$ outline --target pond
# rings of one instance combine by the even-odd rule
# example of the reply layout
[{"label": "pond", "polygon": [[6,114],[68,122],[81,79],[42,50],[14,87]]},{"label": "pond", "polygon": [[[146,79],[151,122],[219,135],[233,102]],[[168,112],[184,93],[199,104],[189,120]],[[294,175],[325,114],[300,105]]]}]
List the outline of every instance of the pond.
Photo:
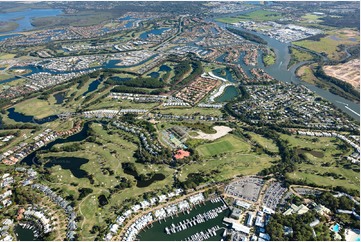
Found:
[{"label": "pond", "polygon": [[328,36],[333,40],[339,41],[342,40],[338,37],[334,35],[330,35],[332,36]]},{"label": "pond", "polygon": [[80,168],[82,165],[88,163],[89,161],[88,159],[75,157],[47,157],[48,162],[44,165],[44,167],[49,168],[54,167],[52,166],[60,165],[62,169],[70,170],[74,177],[79,178],[86,178],[88,175],[88,173]]},{"label": "pond", "polygon": [[59,92],[53,95],[56,100],[56,104],[62,104],[65,98],[65,92]]},{"label": "pond", "polygon": [[86,122],[84,125],[83,129],[78,133],[72,135],[66,138],[61,138],[49,143],[38,150],[31,153],[24,158],[21,162],[23,164],[25,163],[30,166],[35,164],[36,165],[38,161],[38,159],[36,157],[37,152],[44,150],[50,150],[54,145],[59,144],[70,142],[80,141],[84,140],[88,137],[87,133],[89,129],[90,122]]},{"label": "pond", "polygon": [[89,84],[88,90],[82,94],[82,96],[86,96],[87,94],[96,90],[100,84],[101,82],[101,80],[97,80],[99,79],[95,80]]},{"label": "pond", "polygon": [[301,154],[308,153],[312,155],[317,158],[322,158],[324,157],[324,153],[319,151],[315,151],[311,150],[311,151],[303,149],[298,149],[296,150],[297,154]]},{"label": "pond", "polygon": [[150,34],[156,35],[160,35],[167,30],[171,29],[169,28],[157,28],[153,29],[149,31],[143,32],[140,36],[141,39],[144,40],[148,38]]},{"label": "pond", "polygon": [[161,75],[157,72],[152,72],[150,73],[146,76],[150,76],[152,78],[157,78]]},{"label": "pond", "polygon": [[136,186],[140,188],[147,187],[156,181],[160,181],[165,179],[165,175],[161,173],[156,173],[149,177],[150,174],[148,174],[144,176],[143,174],[139,175],[138,174],[133,165],[128,163],[123,163],[122,166],[124,173],[132,176],[136,179],[137,183]]},{"label": "pond", "polygon": [[42,124],[56,120],[59,117],[56,115],[52,115],[41,119],[37,119],[33,116],[29,115],[25,115],[21,113],[15,111],[15,108],[10,108],[6,110],[9,112],[7,117],[17,122],[30,123]]},{"label": "pond", "polygon": [[237,80],[234,79],[231,72],[227,68],[225,69],[220,68],[212,71],[215,75],[223,78],[233,83],[237,83]]},{"label": "pond", "polygon": [[160,66],[159,71],[161,71],[168,72],[172,70],[169,66],[162,64],[164,65]]},{"label": "pond", "polygon": [[224,91],[222,95],[214,100],[217,102],[227,102],[232,100],[239,95],[239,93],[238,88],[237,88],[234,86],[228,86]]},{"label": "pond", "polygon": [[137,178],[137,184],[136,186],[140,188],[147,187],[153,183],[153,182],[160,181],[165,179],[165,175],[161,173],[158,173],[154,174],[150,179],[142,180],[138,180]]}]

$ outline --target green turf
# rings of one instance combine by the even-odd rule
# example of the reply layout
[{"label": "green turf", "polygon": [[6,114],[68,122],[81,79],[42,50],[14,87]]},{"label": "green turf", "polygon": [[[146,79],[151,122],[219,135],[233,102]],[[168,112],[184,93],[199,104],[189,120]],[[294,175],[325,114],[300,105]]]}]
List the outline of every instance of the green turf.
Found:
[{"label": "green turf", "polygon": [[[348,163],[350,163],[341,158],[349,155],[354,151],[350,148],[344,149],[339,148],[345,143],[339,139],[328,137],[321,137],[297,136],[292,135],[292,136],[282,134],[280,138],[287,140],[290,146],[299,149],[310,149],[313,151],[321,152],[324,157],[317,157],[309,153],[305,153],[306,158],[308,159],[308,163],[296,164],[296,171],[288,174],[289,178],[304,180],[310,183],[318,184],[328,186],[341,186],[354,189],[359,190],[359,182],[360,184],[359,172],[356,172],[351,169],[347,169],[343,166]],[[334,178],[329,175],[325,174],[327,172],[336,174],[344,179]]]},{"label": "green turf", "polygon": [[260,135],[255,133],[249,132],[248,134],[250,135],[252,139],[264,148],[270,151],[271,152],[279,152],[279,150],[277,146],[274,141],[266,138]]},{"label": "green turf", "polygon": [[265,154],[258,154],[251,152],[249,154],[241,152],[228,152],[230,153],[225,153],[216,158],[207,158],[202,162],[200,162],[184,165],[181,170],[178,177],[180,181],[185,181],[188,175],[192,173],[199,173],[208,174],[212,171],[217,170],[218,172],[211,176],[214,181],[223,181],[241,175],[254,175],[266,168],[269,168],[275,160],[279,159],[279,157],[271,157]]},{"label": "green turf", "polygon": [[230,17],[218,18],[216,20],[221,22],[228,23],[236,23],[242,21],[248,20],[259,21],[271,21],[280,19],[282,15],[280,13],[264,10],[257,10],[250,13],[237,16]]},{"label": "green turf", "polygon": [[240,152],[238,151],[247,152],[250,150],[250,145],[244,141],[240,140],[240,139],[233,135],[228,135],[226,136],[221,138],[213,142],[201,145],[197,148],[197,150],[201,156],[206,156],[204,157],[212,156],[233,151]]},{"label": "green turf", "polygon": [[[93,124],[90,126],[97,138],[95,143],[84,141],[80,143],[82,150],[71,152],[51,152],[41,155],[44,157],[78,157],[90,159],[88,163],[82,165],[81,168],[89,174],[93,176],[94,184],[91,184],[88,178],[75,178],[70,171],[63,169],[59,166],[50,167],[51,177],[51,182],[46,183],[54,188],[60,188],[64,196],[73,195],[76,199],[78,196],[78,188],[84,187],[93,188],[93,193],[85,198],[81,201],[76,201],[75,205],[83,219],[80,220],[79,225],[82,229],[79,231],[81,240],[94,240],[94,235],[89,232],[94,225],[102,226],[107,218],[113,220],[117,217],[114,213],[114,207],[121,209],[124,205],[124,200],[131,197],[141,199],[143,193],[152,191],[156,192],[173,183],[173,176],[174,170],[166,166],[162,165],[135,163],[134,153],[137,148],[137,145],[128,141],[124,132],[113,128],[111,134],[99,124]],[[126,162],[134,163],[139,174],[146,174],[151,172],[164,174],[166,178],[161,181],[156,181],[147,187],[141,188],[136,187],[136,182],[133,176],[124,173],[121,165]],[[133,186],[112,194],[109,199],[109,204],[100,209],[97,198],[101,194],[109,195],[109,190],[119,183],[118,176],[126,178],[132,182]],[[109,168],[115,174],[104,173],[104,168]],[[57,144],[57,148],[70,145],[73,143]],[[77,186],[69,185],[76,182]]]},{"label": "green turf", "polygon": [[[344,53],[340,50],[339,45],[354,45],[359,44],[360,37],[354,31],[350,31],[356,36],[352,36],[357,39],[357,43],[348,39],[351,38],[345,34],[344,35],[344,31],[348,31],[349,30],[344,30],[340,29],[342,30],[328,31],[326,32],[327,36],[322,38],[318,41],[308,40],[304,40],[293,42],[293,44],[321,53],[323,52],[326,53],[329,58],[335,60],[339,60],[343,58],[344,57]],[[336,39],[330,36],[333,36],[339,39]]]}]

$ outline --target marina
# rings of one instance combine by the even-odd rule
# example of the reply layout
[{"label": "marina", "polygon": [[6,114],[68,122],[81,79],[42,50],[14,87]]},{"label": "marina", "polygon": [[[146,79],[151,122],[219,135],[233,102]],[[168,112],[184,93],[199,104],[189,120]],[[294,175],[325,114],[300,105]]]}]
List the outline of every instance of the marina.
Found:
[{"label": "marina", "polygon": [[40,239],[41,240],[39,237],[39,233],[36,228],[35,225],[30,224],[32,223],[28,223],[24,222],[26,223],[20,223],[14,227],[14,230],[17,240],[22,241],[35,241]]},{"label": "marina", "polygon": [[220,198],[218,197],[197,205],[193,206],[193,209],[184,211],[173,215],[170,217],[163,217],[153,223],[139,233],[137,237],[140,240],[152,241],[161,240],[221,240],[222,236],[223,226],[222,222],[224,217],[229,215],[230,211]]}]

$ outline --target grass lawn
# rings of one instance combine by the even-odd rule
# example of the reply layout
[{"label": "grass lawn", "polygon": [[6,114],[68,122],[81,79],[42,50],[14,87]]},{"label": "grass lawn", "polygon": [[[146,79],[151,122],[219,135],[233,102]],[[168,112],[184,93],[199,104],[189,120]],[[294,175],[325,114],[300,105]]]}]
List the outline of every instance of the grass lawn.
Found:
[{"label": "grass lawn", "polygon": [[10,22],[2,22],[1,26],[0,27],[0,33],[3,33],[15,30],[15,29],[20,25],[16,22],[8,21]]},{"label": "grass lawn", "polygon": [[269,139],[266,138],[258,134],[249,132],[248,134],[250,135],[252,139],[264,148],[270,151],[271,152],[279,152],[279,150],[277,146],[273,140]]},{"label": "grass lawn", "polygon": [[227,23],[236,23],[245,20],[251,20],[259,22],[260,21],[272,21],[280,19],[282,15],[280,13],[264,10],[257,10],[250,13],[241,15],[240,16],[230,17],[221,18],[217,18],[216,21]]},{"label": "grass lawn", "polygon": [[319,19],[323,17],[323,16],[312,14],[308,13],[303,16],[301,17],[306,20],[303,21],[308,22],[315,22],[317,23],[322,22],[324,21]]},{"label": "grass lawn", "polygon": [[[63,169],[58,165],[50,168],[52,182],[46,183],[53,188],[60,188],[63,196],[71,195],[75,198],[76,202],[75,206],[79,215],[83,215],[83,219],[78,224],[81,228],[79,237],[83,240],[94,240],[95,236],[89,232],[94,225],[104,226],[106,219],[114,220],[117,215],[113,212],[114,208],[121,209],[124,205],[124,200],[128,198],[137,198],[141,199],[143,193],[151,191],[158,191],[168,185],[173,184],[173,174],[174,170],[164,165],[147,164],[135,163],[134,153],[137,148],[137,145],[126,140],[123,132],[116,129],[111,128],[112,133],[110,133],[99,124],[94,123],[90,126],[96,135],[96,143],[89,142],[85,141],[80,143],[82,149],[74,152],[50,152],[43,155],[45,157],[80,157],[90,160],[79,168],[92,175],[95,184],[91,184],[88,178],[80,178],[74,177],[70,170]],[[157,181],[146,187],[142,188],[138,188],[134,177],[124,173],[121,164],[127,162],[134,163],[139,174],[146,174],[150,172],[160,173],[164,174],[166,178],[161,181]],[[98,196],[104,194],[107,198],[110,193],[109,189],[114,188],[119,182],[118,176],[126,178],[132,182],[132,187],[128,188],[112,193],[108,200],[109,203],[103,207],[99,207],[98,202]],[[77,199],[79,195],[78,189],[86,187],[93,189],[92,193],[79,201]],[[56,145],[57,149],[63,146],[71,146],[72,142]],[[114,174],[110,174],[107,169],[111,170]]]},{"label": "grass lawn", "polygon": [[118,100],[108,97],[104,99],[101,102],[94,105],[92,105],[88,108],[87,109],[95,110],[100,109],[125,109],[129,108],[140,109],[150,109],[160,104],[156,103],[137,103],[127,100]]},{"label": "grass lawn", "polygon": [[15,56],[15,54],[5,53],[1,52],[0,55],[0,60],[13,59]]},{"label": "grass lawn", "polygon": [[[18,79],[17,79],[10,82],[0,84],[0,92],[3,88],[4,89],[15,86],[21,85],[25,83],[26,81],[26,79],[22,78]],[[12,76],[8,77],[10,78],[14,77]]]},{"label": "grass lawn", "polygon": [[309,61],[314,59],[312,55],[309,53],[305,51],[299,50],[293,47],[291,47],[291,51],[292,49],[290,64],[289,62],[288,67],[290,67],[295,64],[299,62],[305,61]]},{"label": "grass lawn", "polygon": [[203,162],[190,164],[183,166],[179,175],[179,180],[184,182],[187,178],[188,174],[193,173],[200,173],[209,174],[210,171],[217,170],[220,172],[212,176],[214,181],[223,181],[234,177],[238,175],[254,175],[266,168],[268,168],[272,165],[272,161],[278,158],[272,158],[265,154],[255,154],[257,153],[242,154],[242,152],[230,152],[218,158],[209,158]]},{"label": "grass lawn", "polygon": [[306,65],[301,67],[297,70],[297,75],[304,81],[311,84],[315,84],[320,82],[314,75],[311,69],[311,67]]},{"label": "grass lawn", "polygon": [[[349,155],[354,151],[351,149],[340,149],[339,145],[343,145],[343,141],[335,138],[327,137],[320,137],[296,136],[290,136],[282,134],[280,138],[288,140],[290,146],[300,149],[309,149],[320,153],[322,157],[318,157],[308,152],[304,153],[310,163],[306,164],[304,163],[300,164],[297,164],[297,171],[288,174],[289,177],[295,179],[302,179],[317,184],[337,186],[341,186],[359,190],[359,184],[360,182],[359,173],[351,169],[347,169],[343,167],[344,161],[340,162],[340,157]],[[334,178],[326,174],[327,172],[336,174],[343,177],[345,179]]]},{"label": "grass lawn", "polygon": [[18,112],[22,113],[26,115],[32,115],[39,119],[42,118],[67,111],[68,110],[59,105],[54,105],[49,102],[35,98],[32,98],[15,105],[15,111]]},{"label": "grass lawn", "polygon": [[265,65],[265,66],[269,66],[274,64],[276,61],[276,56],[274,52],[272,51],[269,52],[271,53],[263,57],[263,61]]},{"label": "grass lawn", "polygon": [[[293,173],[289,173],[286,175],[293,179],[305,180],[305,181],[321,185],[328,186],[335,186],[333,187],[339,186],[356,190],[360,191],[360,178],[359,173],[347,170],[348,171],[344,171],[334,168],[336,174],[342,174],[346,179],[347,180],[339,179],[334,179],[333,177],[329,176],[321,176],[317,174],[313,174],[312,172],[314,172],[321,168],[321,167],[318,168],[314,166],[310,166],[312,167],[304,167],[301,171],[297,171]],[[305,170],[309,168],[307,171]]]},{"label": "grass lawn", "polygon": [[1,81],[12,78],[14,76],[6,74],[0,72],[0,81]]},{"label": "grass lawn", "polygon": [[250,148],[251,148],[249,144],[233,135],[227,135],[213,142],[201,145],[195,149],[200,153],[200,155],[205,157],[212,156],[224,153],[235,152],[242,152],[244,153],[249,152]]},{"label": "grass lawn", "polygon": [[[20,132],[21,133],[19,137],[15,136],[13,139],[8,142],[4,142],[0,141],[0,152],[4,152],[8,150],[11,147],[13,147],[23,142],[30,137],[32,137],[31,132],[32,131],[34,131],[30,129],[21,129]],[[2,137],[6,136],[3,134],[7,134],[4,132],[12,131],[16,132],[18,130],[6,130],[4,131],[0,131],[0,136]]]},{"label": "grass lawn", "polygon": [[[325,52],[330,59],[338,60],[345,56],[343,52],[338,52],[339,48],[338,46],[342,44],[345,45],[354,45],[359,44],[360,38],[355,32],[347,29],[338,30],[328,31],[326,33],[328,36],[322,38],[318,41],[304,40],[293,42],[293,44],[312,50],[320,53]],[[357,41],[350,40],[351,37],[354,37]]]}]

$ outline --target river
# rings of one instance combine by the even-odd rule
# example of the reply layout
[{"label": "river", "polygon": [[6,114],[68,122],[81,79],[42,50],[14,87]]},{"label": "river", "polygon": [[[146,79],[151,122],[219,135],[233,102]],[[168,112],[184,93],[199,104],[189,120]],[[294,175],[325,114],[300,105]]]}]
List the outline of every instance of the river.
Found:
[{"label": "river", "polygon": [[[241,27],[236,27],[236,28],[246,32],[254,34],[260,37],[266,41],[268,46],[274,49],[276,56],[276,63],[265,68],[262,62],[258,62],[259,67],[265,70],[269,74],[276,79],[281,81],[290,83],[291,82],[305,86],[312,91],[334,104],[338,108],[339,108],[344,112],[350,115],[355,120],[359,121],[360,117],[359,115],[360,109],[360,105],[337,95],[335,95],[326,90],[319,88],[314,85],[305,82],[301,80],[296,76],[295,71],[301,65],[305,64],[305,61],[292,66],[288,71],[287,66],[291,57],[287,48],[291,45],[288,43],[284,43],[265,35],[251,31],[246,30]],[[220,27],[225,28],[226,24],[222,23],[212,20],[220,26]]]},{"label": "river", "polygon": [[15,30],[1,33],[2,34],[6,34],[24,31],[30,30],[34,28],[35,27],[31,25],[31,20],[34,18],[44,17],[55,16],[59,15],[63,13],[61,9],[27,9],[27,10],[15,12],[3,13],[0,14],[0,21],[6,22],[7,21],[15,21],[19,25]]}]

